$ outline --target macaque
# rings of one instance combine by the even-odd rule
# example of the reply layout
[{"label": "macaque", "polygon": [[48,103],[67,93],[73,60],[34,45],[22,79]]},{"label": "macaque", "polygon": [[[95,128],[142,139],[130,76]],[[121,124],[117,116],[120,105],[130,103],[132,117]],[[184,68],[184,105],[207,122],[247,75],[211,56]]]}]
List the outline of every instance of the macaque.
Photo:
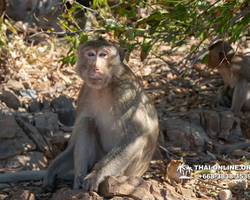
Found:
[{"label": "macaque", "polygon": [[250,64],[249,60],[245,57],[241,55],[235,55],[233,48],[229,44],[222,41],[219,41],[210,47],[209,51],[209,55],[207,60],[207,64],[209,68],[217,68],[219,73],[222,77],[224,83],[224,87],[220,93],[219,98],[224,101],[225,105],[231,105],[231,110],[235,115],[239,115],[240,111],[250,111]]},{"label": "macaque", "polygon": [[56,177],[67,172],[74,168],[74,189],[82,188],[86,191],[97,190],[99,185],[106,176],[141,176],[147,169],[156,147],[159,129],[157,114],[151,100],[144,90],[139,80],[133,73],[128,66],[123,63],[124,53],[114,45],[101,38],[97,40],[89,41],[79,45],[77,54],[76,73],[85,81],[78,96],[76,120],[71,138],[67,149],[53,161],[47,170],[43,185],[44,190],[54,191]]}]

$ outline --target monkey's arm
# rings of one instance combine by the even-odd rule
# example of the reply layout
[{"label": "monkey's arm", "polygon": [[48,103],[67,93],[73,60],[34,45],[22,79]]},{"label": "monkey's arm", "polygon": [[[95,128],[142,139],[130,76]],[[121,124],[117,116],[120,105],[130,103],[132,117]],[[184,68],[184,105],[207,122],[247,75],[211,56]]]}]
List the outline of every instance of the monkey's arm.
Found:
[{"label": "monkey's arm", "polygon": [[231,108],[231,110],[235,115],[239,115],[240,112],[242,107],[246,101],[247,98],[248,82],[245,78],[241,78],[243,79],[239,80],[235,86],[233,96]]},{"label": "monkey's arm", "polygon": [[[0,174],[0,183],[10,183],[14,182],[29,181],[38,181],[43,179],[46,173],[46,171],[45,170],[41,170],[39,171],[20,171],[12,173]],[[64,180],[73,180],[74,178],[74,177],[73,173],[69,174],[62,175],[60,178]]]}]

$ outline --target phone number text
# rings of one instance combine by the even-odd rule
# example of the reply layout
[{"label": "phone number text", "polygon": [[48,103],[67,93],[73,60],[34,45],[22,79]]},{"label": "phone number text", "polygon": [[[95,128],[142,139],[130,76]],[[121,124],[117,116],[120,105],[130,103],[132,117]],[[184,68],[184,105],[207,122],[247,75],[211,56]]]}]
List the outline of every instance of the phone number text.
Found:
[{"label": "phone number text", "polygon": [[249,179],[250,181],[250,174],[202,174],[198,177],[202,179],[218,179],[216,180],[221,179]]}]

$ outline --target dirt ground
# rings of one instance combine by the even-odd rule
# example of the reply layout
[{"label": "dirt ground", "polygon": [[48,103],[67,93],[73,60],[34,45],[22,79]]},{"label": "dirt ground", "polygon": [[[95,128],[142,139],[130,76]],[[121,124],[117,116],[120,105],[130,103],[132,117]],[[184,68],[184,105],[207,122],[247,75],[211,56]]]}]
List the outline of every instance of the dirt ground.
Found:
[{"label": "dirt ground", "polygon": [[[130,56],[129,61],[125,61],[140,78],[156,107],[159,114],[159,120],[161,121],[161,113],[170,112],[184,112],[195,109],[212,109],[214,100],[218,87],[222,85],[222,80],[217,72],[206,69],[205,65],[198,62],[191,68],[187,68],[188,64],[183,67],[182,62],[187,46],[180,50],[169,55],[163,55],[160,60],[153,55],[149,55],[144,61],[140,61],[140,50],[134,50]],[[2,51],[1,56],[0,79],[0,91],[8,89],[10,84],[14,84],[18,82],[26,82],[32,90],[31,94],[35,94],[38,100],[44,98],[51,100],[62,94],[74,99],[76,101],[78,92],[82,82],[77,76],[74,71],[74,66],[63,66],[57,63],[61,55],[66,55],[67,47],[63,38],[48,38],[44,36],[44,40],[34,45],[24,40],[14,40],[8,45],[14,51]],[[176,190],[176,192],[185,196],[180,188],[185,188],[195,193],[196,197],[190,199],[219,199],[218,195],[225,185],[232,181],[230,188],[234,199],[250,199],[249,195],[250,191],[248,187],[249,181],[246,180],[239,183],[231,180],[223,180],[209,181],[196,178],[181,184],[179,188],[180,183],[171,183],[167,175],[167,170],[171,170],[168,165],[170,161],[162,151],[162,159],[153,161],[149,170],[144,176],[145,179],[151,178],[163,184],[171,184]],[[52,193],[41,193],[42,181],[31,182],[11,183],[10,185],[0,184],[0,199],[19,199],[14,195],[23,190],[27,190],[34,194],[36,200],[48,200],[52,198]],[[218,163],[228,165],[243,164],[242,158],[244,154],[239,155],[231,155],[225,158],[221,158],[212,162],[206,164],[213,164]],[[31,101],[30,96],[26,93],[20,94],[17,96],[23,104]],[[239,51],[246,54],[250,51],[250,43],[246,42],[240,46]],[[170,65],[180,72],[187,70],[186,77],[176,73],[167,66]],[[72,182],[62,182],[59,188],[72,188]],[[166,45],[161,45],[159,50],[162,54],[170,48]],[[186,154],[192,155],[195,152],[181,152],[180,157]],[[250,156],[246,153],[245,158]],[[193,163],[195,164],[195,154]]]}]

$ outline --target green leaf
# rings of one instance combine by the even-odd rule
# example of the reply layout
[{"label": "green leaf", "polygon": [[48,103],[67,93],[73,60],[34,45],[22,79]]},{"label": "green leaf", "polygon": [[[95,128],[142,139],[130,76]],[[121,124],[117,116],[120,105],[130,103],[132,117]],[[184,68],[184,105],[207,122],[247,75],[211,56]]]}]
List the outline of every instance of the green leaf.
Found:
[{"label": "green leaf", "polygon": [[116,21],[112,19],[107,19],[106,22],[106,29],[111,30],[115,30],[119,28],[119,27]]},{"label": "green leaf", "polygon": [[206,64],[207,63],[207,59],[209,54],[207,54],[202,58],[201,62],[202,64]]},{"label": "green leaf", "polygon": [[146,19],[147,24],[148,23],[151,23],[157,21],[161,21],[162,18],[160,17],[162,16],[160,12],[156,12],[152,14]]},{"label": "green leaf", "polygon": [[161,21],[154,21],[156,22],[152,25],[154,26],[151,26],[149,33],[152,34],[158,29]]},{"label": "green leaf", "polygon": [[86,43],[84,42],[88,41],[88,36],[86,35],[80,35],[80,42],[82,43]]},{"label": "green leaf", "polygon": [[125,31],[125,34],[129,39],[131,41],[135,39],[133,30],[129,29]]}]

